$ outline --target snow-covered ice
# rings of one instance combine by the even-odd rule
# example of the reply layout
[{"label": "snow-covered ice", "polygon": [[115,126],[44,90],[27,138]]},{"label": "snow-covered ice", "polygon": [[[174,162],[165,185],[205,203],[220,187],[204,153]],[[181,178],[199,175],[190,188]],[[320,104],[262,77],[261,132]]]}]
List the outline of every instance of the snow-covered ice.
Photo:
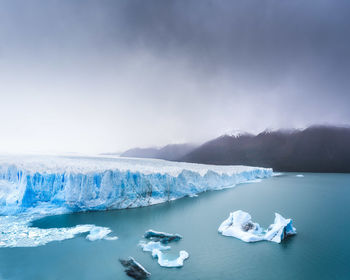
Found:
[{"label": "snow-covered ice", "polygon": [[266,229],[261,228],[259,224],[252,222],[250,214],[241,210],[239,210],[234,212],[230,213],[229,218],[224,221],[220,226],[218,230],[222,235],[235,237],[243,241],[248,242],[255,242],[265,240],[274,242],[279,243],[287,236],[296,234],[296,230],[292,224],[292,220],[283,218],[279,213],[275,213],[275,219],[273,224],[272,224]]}]

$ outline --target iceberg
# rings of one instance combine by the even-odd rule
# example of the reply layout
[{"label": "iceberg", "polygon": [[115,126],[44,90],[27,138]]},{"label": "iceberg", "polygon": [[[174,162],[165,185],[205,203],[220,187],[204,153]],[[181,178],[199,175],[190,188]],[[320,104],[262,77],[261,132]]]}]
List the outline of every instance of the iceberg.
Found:
[{"label": "iceberg", "polygon": [[296,177],[297,177],[301,178],[305,176],[302,174],[297,174]]},{"label": "iceberg", "polygon": [[183,265],[184,260],[186,260],[189,256],[189,255],[186,251],[182,250],[179,253],[179,257],[175,259],[171,260],[166,257],[159,249],[155,249],[152,251],[152,255],[154,258],[158,258],[158,262],[160,266],[165,267],[182,267]]},{"label": "iceberg", "polygon": [[218,190],[231,187],[245,182],[269,177],[273,175],[272,169],[255,167],[239,166],[221,166],[174,162],[151,159],[137,159],[105,157],[51,156],[27,156],[0,156],[0,214],[7,215],[22,212],[29,208],[38,207],[43,204],[51,208],[63,207],[72,212],[78,211],[95,210],[118,209],[145,206],[169,201],[187,196],[194,196],[199,193],[211,190]]},{"label": "iceberg", "polygon": [[153,230],[148,230],[144,235],[145,238],[157,241],[150,241],[147,243],[142,241],[138,244],[142,247],[143,251],[151,252],[153,258],[157,258],[160,266],[167,267],[179,267],[183,266],[184,259],[188,259],[189,255],[185,250],[181,250],[178,257],[174,259],[171,259],[165,255],[162,251],[171,249],[171,247],[162,245],[161,243],[166,244],[172,241],[177,241],[183,238],[178,234],[173,234],[155,231]]},{"label": "iceberg", "polygon": [[151,274],[139,263],[134,259],[135,258],[130,257],[129,258],[125,260],[121,259],[119,260],[122,265],[126,268],[125,271],[127,275],[137,280],[143,280],[148,278]]},{"label": "iceberg", "polygon": [[252,222],[250,214],[241,210],[239,210],[234,212],[230,213],[229,217],[223,222],[218,229],[219,233],[225,236],[231,236],[240,239],[245,242],[255,242],[265,240],[280,243],[285,237],[296,234],[296,230],[293,226],[292,219],[287,219],[283,218],[279,213],[275,213],[275,218],[274,223],[269,226],[268,229],[264,229],[257,223]]},{"label": "iceberg", "polygon": [[145,235],[144,233],[144,238],[158,241],[164,244],[174,241],[178,241],[178,240],[182,239],[182,236],[178,234],[173,234],[162,232],[155,231],[150,229],[151,230],[146,231]]}]

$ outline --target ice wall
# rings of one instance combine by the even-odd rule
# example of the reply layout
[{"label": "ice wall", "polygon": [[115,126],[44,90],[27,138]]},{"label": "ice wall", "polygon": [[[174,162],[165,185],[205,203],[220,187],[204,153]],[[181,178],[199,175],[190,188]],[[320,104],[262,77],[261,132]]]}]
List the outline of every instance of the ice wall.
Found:
[{"label": "ice wall", "polygon": [[237,166],[219,166],[171,162],[162,160],[94,157],[33,156],[0,156],[0,214],[10,214],[24,211],[29,208],[45,205],[52,208],[63,207],[73,211],[117,209],[133,207],[146,206],[200,193],[209,190],[216,190],[235,186],[237,184],[261,178],[265,178],[273,175],[272,169],[255,167]]}]

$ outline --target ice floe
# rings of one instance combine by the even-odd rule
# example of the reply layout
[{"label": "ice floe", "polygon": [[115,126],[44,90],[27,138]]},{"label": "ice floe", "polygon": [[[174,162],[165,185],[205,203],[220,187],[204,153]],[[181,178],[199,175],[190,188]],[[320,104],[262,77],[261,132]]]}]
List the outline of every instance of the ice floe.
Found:
[{"label": "ice floe", "polygon": [[80,234],[87,234],[86,239],[93,241],[101,239],[111,239],[108,235],[111,231],[109,228],[96,226],[91,224],[78,225],[73,227],[53,228],[41,228],[29,226],[34,218],[26,215],[20,215],[18,216],[0,216],[0,247],[32,247],[41,246],[54,241],[61,241],[73,238]]},{"label": "ice floe", "polygon": [[177,259],[172,259],[170,258],[161,251],[159,249],[156,249],[152,250],[152,255],[153,257],[158,259],[158,262],[160,266],[165,267],[182,267],[183,265],[184,260],[186,260],[189,256],[189,255],[186,251],[182,250],[179,253],[179,257],[175,258]]}]

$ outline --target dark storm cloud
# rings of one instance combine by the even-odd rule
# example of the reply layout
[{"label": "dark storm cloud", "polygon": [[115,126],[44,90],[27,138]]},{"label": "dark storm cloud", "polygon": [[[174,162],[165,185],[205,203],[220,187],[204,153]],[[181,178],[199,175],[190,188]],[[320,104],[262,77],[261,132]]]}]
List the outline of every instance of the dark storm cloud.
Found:
[{"label": "dark storm cloud", "polygon": [[172,54],[184,56],[193,62],[201,71],[203,66],[206,71],[215,75],[215,71],[225,70],[232,71],[235,76],[244,71],[243,77],[263,78],[264,82],[273,84],[277,82],[279,77],[294,74],[298,77],[298,72],[310,75],[311,82],[316,82],[318,75],[322,84],[338,84],[341,80],[345,83],[349,72],[349,52],[350,42],[349,29],[350,2],[344,1],[245,1],[128,1],[122,11],[123,21],[127,23],[128,41],[132,44],[137,44],[148,47],[160,54]]},{"label": "dark storm cloud", "polygon": [[[69,119],[76,119],[78,109],[81,120],[76,121],[77,126],[87,128],[82,132],[87,138],[90,134],[89,127],[109,135],[111,140],[103,148],[98,144],[100,140],[93,137],[94,150],[120,148],[136,145],[163,144],[174,141],[200,141],[234,128],[257,132],[267,127],[304,126],[314,123],[350,123],[349,103],[350,45],[350,1],[271,1],[256,0],[226,1],[166,1],[162,0],[88,1],[33,1],[0,0],[0,65],[3,102],[6,110],[10,110],[17,100],[22,100],[24,95],[30,93],[29,102],[48,104],[56,103],[68,104],[68,109],[63,105],[50,112],[53,124],[65,127]],[[43,113],[39,107],[33,121],[41,119]],[[114,126],[118,132],[109,132],[109,125]],[[78,144],[81,133],[77,133],[75,137]]]}]

